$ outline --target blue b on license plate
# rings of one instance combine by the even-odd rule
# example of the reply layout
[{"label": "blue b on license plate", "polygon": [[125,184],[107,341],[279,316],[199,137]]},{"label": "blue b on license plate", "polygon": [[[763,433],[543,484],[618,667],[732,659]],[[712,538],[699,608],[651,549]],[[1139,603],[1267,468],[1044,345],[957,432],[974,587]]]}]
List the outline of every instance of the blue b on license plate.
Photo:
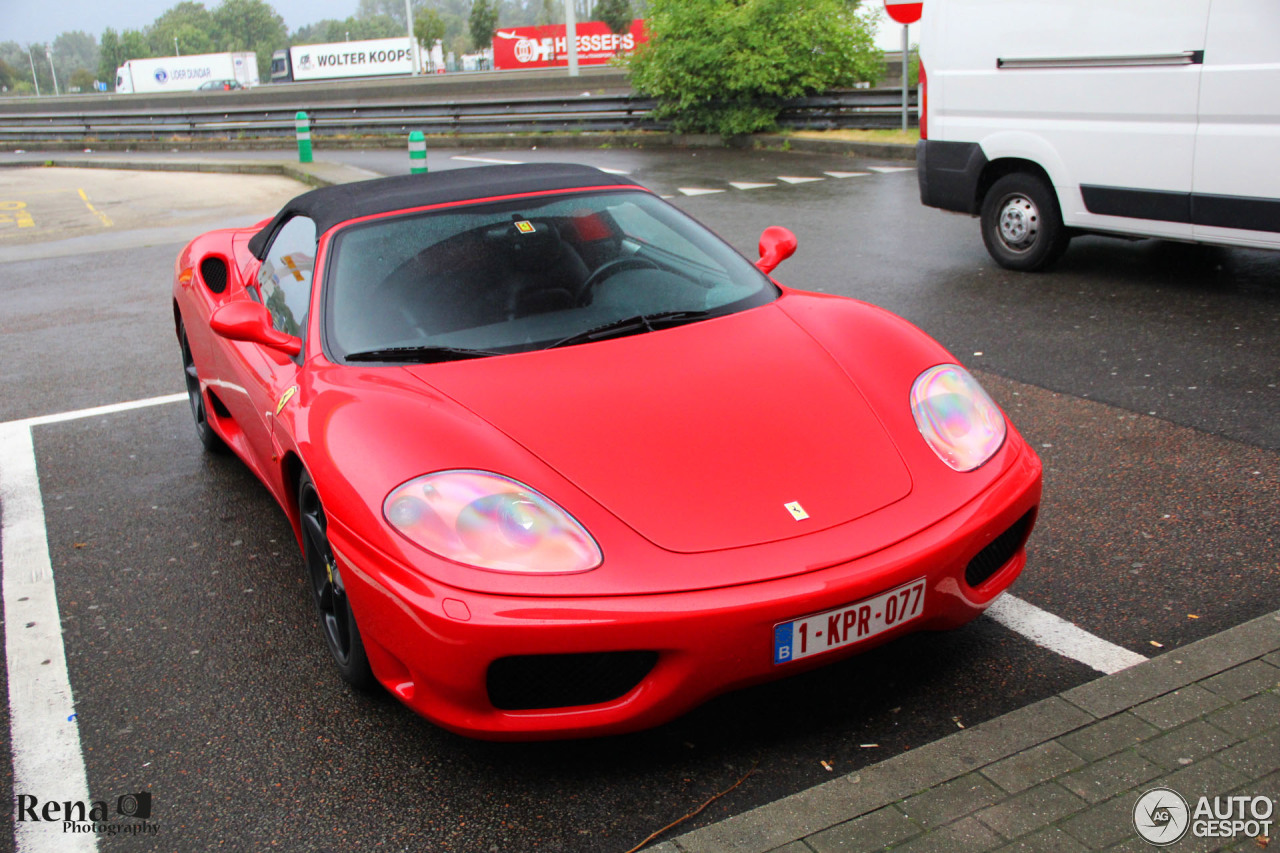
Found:
[{"label": "blue b on license plate", "polygon": [[847,646],[867,639],[916,618],[923,613],[926,584],[925,578],[920,578],[882,594],[838,608],[776,625],[774,631],[774,664],[780,664]]}]

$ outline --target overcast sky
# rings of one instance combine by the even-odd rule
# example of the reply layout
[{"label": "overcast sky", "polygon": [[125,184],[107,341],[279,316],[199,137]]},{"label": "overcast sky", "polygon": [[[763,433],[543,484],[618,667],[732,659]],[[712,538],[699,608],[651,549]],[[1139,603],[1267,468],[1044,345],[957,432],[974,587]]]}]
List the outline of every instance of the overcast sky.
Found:
[{"label": "overcast sky", "polygon": [[[83,30],[100,39],[103,30],[109,27],[119,30],[145,28],[180,0],[43,0],[0,0],[0,41],[15,41],[21,44],[50,41],[63,31]],[[304,25],[325,19],[343,19],[355,13],[359,0],[269,0],[291,32]],[[881,31],[876,43],[883,49],[895,50],[900,47],[901,27],[882,16]],[[206,7],[212,9],[218,5],[218,0],[205,0]],[[916,42],[918,26],[913,26],[909,37]]]},{"label": "overcast sky", "polygon": [[[145,28],[180,0],[38,0],[0,0],[0,41],[16,41],[21,44],[50,41],[63,31],[82,30],[100,39],[103,31],[109,27],[118,30]],[[268,0],[283,18],[290,32],[310,23],[328,18],[343,19],[355,13],[359,0]],[[217,0],[203,0],[206,8],[213,9],[219,4]]]}]

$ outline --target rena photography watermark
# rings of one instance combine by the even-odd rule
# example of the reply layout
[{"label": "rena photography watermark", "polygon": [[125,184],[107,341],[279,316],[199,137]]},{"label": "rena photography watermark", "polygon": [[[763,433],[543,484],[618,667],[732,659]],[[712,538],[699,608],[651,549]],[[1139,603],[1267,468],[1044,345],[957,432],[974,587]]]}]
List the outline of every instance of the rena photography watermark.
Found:
[{"label": "rena photography watermark", "polygon": [[1138,798],[1133,811],[1133,824],[1140,837],[1154,846],[1167,846],[1182,840],[1189,832],[1194,838],[1228,839],[1240,837],[1256,839],[1270,837],[1276,804],[1272,798],[1264,795],[1200,796],[1193,809],[1178,792],[1164,786],[1148,790]]},{"label": "rena photography watermark", "polygon": [[91,833],[108,836],[153,836],[158,833],[159,825],[150,821],[152,810],[152,794],[148,792],[125,793],[115,798],[113,809],[107,800],[77,801],[40,800],[37,796],[22,793],[16,796],[16,822],[61,823],[63,831],[69,833]]}]

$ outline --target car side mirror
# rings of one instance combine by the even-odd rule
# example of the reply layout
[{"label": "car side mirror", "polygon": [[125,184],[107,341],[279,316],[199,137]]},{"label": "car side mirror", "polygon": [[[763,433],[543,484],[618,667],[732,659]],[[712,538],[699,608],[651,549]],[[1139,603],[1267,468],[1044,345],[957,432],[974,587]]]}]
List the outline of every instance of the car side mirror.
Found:
[{"label": "car side mirror", "polygon": [[759,241],[759,253],[760,257],[755,266],[763,272],[767,274],[773,271],[780,263],[788,258],[796,251],[798,243],[796,236],[787,228],[780,226],[770,226],[763,231]]},{"label": "car side mirror", "polygon": [[232,340],[258,344],[294,356],[301,353],[301,339],[273,328],[268,309],[260,303],[249,300],[239,300],[226,304],[214,311],[210,319],[210,327],[219,336]]}]

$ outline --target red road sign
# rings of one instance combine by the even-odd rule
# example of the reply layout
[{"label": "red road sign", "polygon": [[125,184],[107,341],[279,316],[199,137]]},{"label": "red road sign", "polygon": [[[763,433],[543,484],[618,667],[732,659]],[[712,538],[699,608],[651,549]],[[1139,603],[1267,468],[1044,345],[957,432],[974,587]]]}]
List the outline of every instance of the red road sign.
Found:
[{"label": "red road sign", "polygon": [[885,7],[890,18],[903,25],[919,22],[922,14],[923,2],[906,2],[902,0],[885,0]]}]

